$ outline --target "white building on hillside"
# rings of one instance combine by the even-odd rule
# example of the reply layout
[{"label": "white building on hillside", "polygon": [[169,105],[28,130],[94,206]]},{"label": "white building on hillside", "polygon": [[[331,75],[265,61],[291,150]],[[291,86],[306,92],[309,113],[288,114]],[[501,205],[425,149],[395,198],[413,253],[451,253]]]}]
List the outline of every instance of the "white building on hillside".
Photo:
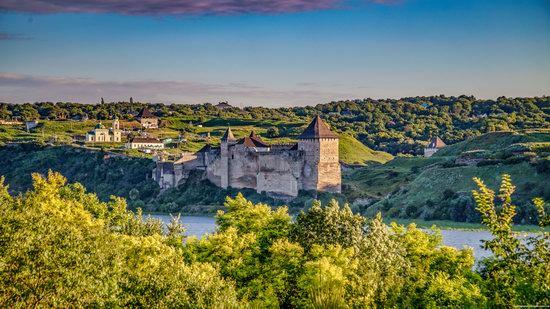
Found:
[{"label": "white building on hillside", "polygon": [[151,137],[135,137],[127,144],[127,148],[132,149],[164,149],[164,143],[157,138]]}]

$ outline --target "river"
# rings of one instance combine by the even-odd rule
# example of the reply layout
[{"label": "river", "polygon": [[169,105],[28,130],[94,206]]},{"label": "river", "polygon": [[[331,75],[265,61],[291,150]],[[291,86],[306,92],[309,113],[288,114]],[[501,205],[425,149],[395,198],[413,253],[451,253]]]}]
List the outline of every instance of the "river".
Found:
[{"label": "river", "polygon": [[[474,256],[477,261],[490,255],[491,253],[481,248],[481,240],[487,240],[492,238],[490,233],[486,231],[447,230],[442,230],[443,244],[449,246],[461,249],[465,246],[473,247],[474,251]],[[181,221],[186,229],[186,235],[190,236],[194,235],[199,238],[206,234],[215,232],[216,228],[215,220],[213,217],[197,216],[182,216]],[[167,225],[170,221],[170,215],[151,214],[151,217],[160,219]]]}]

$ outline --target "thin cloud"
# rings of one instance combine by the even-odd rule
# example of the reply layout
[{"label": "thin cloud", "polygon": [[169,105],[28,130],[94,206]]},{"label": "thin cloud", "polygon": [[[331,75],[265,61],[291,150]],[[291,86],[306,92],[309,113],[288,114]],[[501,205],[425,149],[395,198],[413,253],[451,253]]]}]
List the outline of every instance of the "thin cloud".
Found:
[{"label": "thin cloud", "polygon": [[288,89],[281,89],[267,88],[242,82],[233,82],[224,84],[204,83],[188,81],[157,81],[153,80],[129,81],[105,81],[86,78],[74,78],[54,76],[41,76],[0,72],[0,101],[17,103],[41,101],[66,101],[88,103],[96,103],[102,97],[110,101],[125,100],[131,96],[145,102],[184,103],[193,103],[214,102],[225,100],[252,105],[279,106],[314,104],[328,100],[332,98],[345,96],[345,93],[327,92],[323,90],[294,88]]},{"label": "thin cloud", "polygon": [[[201,15],[205,14],[222,15],[251,14],[272,14],[302,12],[337,8],[346,3],[346,0],[199,0],[109,0],[84,0],[80,1],[66,0],[2,0],[0,4],[0,10],[42,14],[57,13],[112,13],[126,15],[144,15],[149,16],[172,15]],[[367,0],[362,2],[377,4],[392,4],[399,0]]]},{"label": "thin cloud", "polygon": [[19,40],[29,40],[32,38],[23,34],[16,33],[12,33],[0,32],[0,41],[5,41],[14,40],[18,41]]}]

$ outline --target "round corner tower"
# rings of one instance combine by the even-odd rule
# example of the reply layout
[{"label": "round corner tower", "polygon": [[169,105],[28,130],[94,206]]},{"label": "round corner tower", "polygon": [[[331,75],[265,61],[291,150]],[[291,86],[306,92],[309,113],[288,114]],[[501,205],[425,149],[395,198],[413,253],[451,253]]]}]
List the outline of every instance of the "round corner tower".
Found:
[{"label": "round corner tower", "polygon": [[298,144],[298,150],[304,152],[304,165],[302,179],[302,189],[307,190],[323,191],[337,193],[341,193],[341,169],[339,161],[339,139],[338,135],[331,131],[327,125],[323,122],[320,116],[316,116],[300,136]]}]

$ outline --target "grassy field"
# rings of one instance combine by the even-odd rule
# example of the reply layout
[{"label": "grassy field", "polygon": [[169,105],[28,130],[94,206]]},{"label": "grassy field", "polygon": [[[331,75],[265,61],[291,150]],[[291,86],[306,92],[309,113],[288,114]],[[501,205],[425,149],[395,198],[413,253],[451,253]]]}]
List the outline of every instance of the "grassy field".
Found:
[{"label": "grassy field", "polygon": [[420,174],[412,181],[408,185],[406,190],[402,190],[396,195],[390,199],[391,202],[405,207],[410,204],[425,205],[429,199],[435,202],[442,198],[442,193],[446,190],[451,190],[458,194],[470,194],[472,190],[477,188],[472,178],[479,177],[490,187],[495,189],[499,186],[502,174],[509,174],[517,188],[518,195],[524,194],[527,196],[531,196],[527,191],[532,191],[534,184],[542,184],[548,180],[548,175],[536,173],[535,169],[528,163],[524,162],[519,164],[509,165],[481,166],[464,166],[448,168],[439,168],[427,169]]}]

